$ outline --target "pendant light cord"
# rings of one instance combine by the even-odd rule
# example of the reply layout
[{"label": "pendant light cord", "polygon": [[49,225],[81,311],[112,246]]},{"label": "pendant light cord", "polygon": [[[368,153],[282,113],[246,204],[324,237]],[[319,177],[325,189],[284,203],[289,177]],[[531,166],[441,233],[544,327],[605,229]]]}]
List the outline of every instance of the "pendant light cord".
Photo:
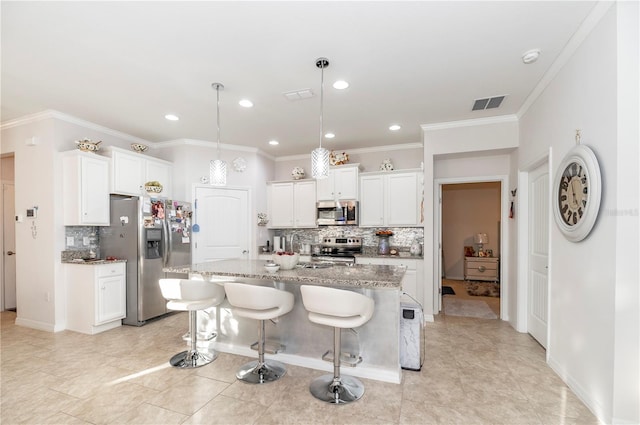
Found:
[{"label": "pendant light cord", "polygon": [[321,81],[320,102],[320,136],[319,147],[322,148],[323,130],[323,104],[324,82],[324,65],[323,61],[320,62],[321,74]]},{"label": "pendant light cord", "polygon": [[220,112],[219,101],[220,97],[219,96],[220,87],[219,84],[216,88],[217,96],[217,156],[219,160],[220,158]]}]

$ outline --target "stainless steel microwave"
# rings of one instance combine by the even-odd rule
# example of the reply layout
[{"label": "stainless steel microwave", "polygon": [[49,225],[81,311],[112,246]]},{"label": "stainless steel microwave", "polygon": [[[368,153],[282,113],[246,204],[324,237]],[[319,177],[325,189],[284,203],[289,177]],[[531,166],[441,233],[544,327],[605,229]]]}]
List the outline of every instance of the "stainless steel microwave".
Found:
[{"label": "stainless steel microwave", "polygon": [[341,200],[337,201],[321,201],[317,202],[317,223],[319,226],[342,225],[358,225],[359,211],[359,203],[355,200]]}]

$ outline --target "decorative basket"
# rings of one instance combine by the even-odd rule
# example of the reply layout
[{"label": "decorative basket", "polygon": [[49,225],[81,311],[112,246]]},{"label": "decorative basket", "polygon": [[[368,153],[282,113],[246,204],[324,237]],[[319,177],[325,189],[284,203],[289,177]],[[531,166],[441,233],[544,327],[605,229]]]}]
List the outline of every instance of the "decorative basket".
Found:
[{"label": "decorative basket", "polygon": [[103,142],[99,141],[97,142],[93,142],[89,139],[84,138],[86,139],[79,140],[74,142],[76,143],[78,149],[84,152],[95,152],[99,150],[100,148],[99,144]]},{"label": "decorative basket", "polygon": [[163,187],[161,186],[157,186],[145,185],[145,190],[150,193],[161,193],[163,189]]},{"label": "decorative basket", "polygon": [[142,153],[146,151],[149,148],[146,145],[138,143],[132,143],[131,145],[131,149],[136,152]]}]

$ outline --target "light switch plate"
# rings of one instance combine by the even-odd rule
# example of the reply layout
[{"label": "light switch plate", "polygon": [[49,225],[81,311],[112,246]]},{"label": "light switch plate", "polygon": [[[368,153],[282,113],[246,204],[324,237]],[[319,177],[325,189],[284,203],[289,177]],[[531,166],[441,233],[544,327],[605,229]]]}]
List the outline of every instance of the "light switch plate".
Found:
[{"label": "light switch plate", "polygon": [[66,239],[66,245],[69,246],[73,246],[75,244],[74,237],[72,236],[68,236]]}]

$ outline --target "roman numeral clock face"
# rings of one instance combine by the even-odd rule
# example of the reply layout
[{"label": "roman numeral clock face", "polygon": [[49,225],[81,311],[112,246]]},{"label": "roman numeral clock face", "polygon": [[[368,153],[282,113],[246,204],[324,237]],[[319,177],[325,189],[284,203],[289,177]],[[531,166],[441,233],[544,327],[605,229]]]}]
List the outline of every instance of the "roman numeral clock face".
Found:
[{"label": "roman numeral clock face", "polygon": [[598,162],[592,150],[584,145],[577,145],[565,156],[560,165],[554,181],[554,185],[557,195],[554,205],[554,214],[558,228],[569,241],[576,242],[583,240],[591,231],[594,225],[599,211],[601,195],[601,175]]},{"label": "roman numeral clock face", "polygon": [[585,214],[588,202],[589,186],[588,178],[585,170],[583,166],[576,162],[571,162],[565,169],[562,175],[560,186],[558,192],[559,199],[558,200],[560,211],[563,221],[569,226],[577,225],[583,218]]}]

